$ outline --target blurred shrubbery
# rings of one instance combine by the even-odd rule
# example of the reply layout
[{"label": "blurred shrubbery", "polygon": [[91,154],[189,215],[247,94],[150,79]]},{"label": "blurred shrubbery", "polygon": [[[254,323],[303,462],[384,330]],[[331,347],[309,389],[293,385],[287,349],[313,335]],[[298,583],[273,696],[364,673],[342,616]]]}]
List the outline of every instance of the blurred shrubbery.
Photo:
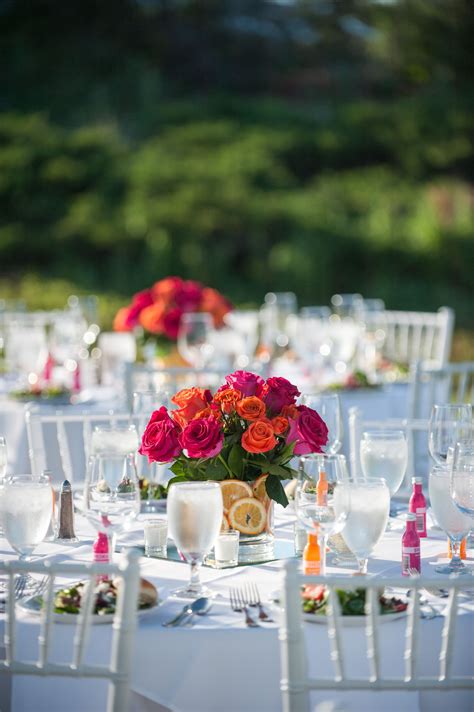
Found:
[{"label": "blurred shrubbery", "polygon": [[0,124],[0,297],[23,291],[31,307],[47,305],[66,288],[102,293],[106,322],[117,303],[166,274],[175,273],[214,285],[238,303],[260,303],[266,290],[295,290],[302,304],[327,303],[332,293],[356,291],[383,298],[390,308],[433,310],[444,304],[455,308],[458,325],[473,328],[470,291],[474,259],[473,218],[474,207],[472,139],[474,99],[470,62],[474,13],[469,0],[394,0],[388,4],[361,0],[335,0],[279,2],[178,0],[135,2],[131,0],[44,0],[35,6],[25,0],[12,0],[1,7],[0,22],[4,52]]}]

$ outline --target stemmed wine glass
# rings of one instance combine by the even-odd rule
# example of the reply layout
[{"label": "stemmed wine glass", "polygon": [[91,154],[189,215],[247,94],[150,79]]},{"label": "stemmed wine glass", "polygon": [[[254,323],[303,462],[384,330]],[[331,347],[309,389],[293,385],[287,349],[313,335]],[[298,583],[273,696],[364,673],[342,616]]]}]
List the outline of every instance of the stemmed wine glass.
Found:
[{"label": "stemmed wine glass", "polygon": [[[10,545],[19,555],[19,561],[27,561],[39,543],[43,541],[47,533],[52,514],[52,506],[51,485],[48,477],[41,475],[13,475],[5,479],[0,504],[4,533]],[[29,588],[36,582],[28,573],[25,577],[25,587]]]},{"label": "stemmed wine glass", "polygon": [[460,557],[460,548],[462,540],[470,531],[472,524],[471,516],[461,512],[455,504],[451,496],[451,474],[448,466],[435,466],[431,469],[429,481],[429,493],[432,510],[439,525],[445,532],[450,539],[452,551],[452,558],[449,564],[435,567],[435,572],[446,574],[464,574],[469,572]]},{"label": "stemmed wine glass", "polygon": [[469,515],[474,521],[474,438],[467,441],[462,441],[457,443],[454,447],[449,449],[448,458],[450,473],[451,496],[455,504],[462,514]]},{"label": "stemmed wine glass", "polygon": [[138,434],[134,423],[124,426],[96,426],[92,434],[90,446],[90,455],[106,454],[125,455],[131,453],[136,453],[139,446]]},{"label": "stemmed wine glass", "polygon": [[178,339],[177,344],[180,355],[195,368],[204,368],[212,357],[214,350],[212,343],[213,322],[212,317],[209,313],[184,313],[181,317],[178,334]]},{"label": "stemmed wine glass", "polygon": [[363,432],[360,446],[360,454],[362,470],[365,477],[369,478],[376,477],[383,477],[390,491],[391,498],[396,494],[402,483],[406,471],[408,459],[408,447],[404,432],[399,430],[375,430]]},{"label": "stemmed wine glass", "polygon": [[325,575],[325,556],[328,537],[340,533],[345,524],[347,513],[347,507],[342,506],[344,496],[339,497],[340,505],[337,513],[334,506],[335,491],[348,477],[345,457],[341,455],[333,455],[311,454],[299,458],[299,468],[298,481],[295,496],[295,504],[297,517],[307,531],[317,533],[321,559],[321,575]]},{"label": "stemmed wine glass", "polygon": [[454,446],[458,441],[466,439],[472,436],[473,429],[472,412],[472,406],[469,404],[454,404],[452,405],[434,405],[431,414],[429,426],[429,451],[436,464],[441,465],[445,465],[447,460],[448,450],[450,446]]},{"label": "stemmed wine glass", "polygon": [[117,534],[129,529],[133,521],[140,512],[140,492],[134,453],[124,455],[119,453],[102,453],[91,456],[89,460],[89,470],[85,485],[84,502],[84,513],[89,520],[97,530],[105,533],[111,541],[111,551],[115,550],[114,541]]},{"label": "stemmed wine glass", "polygon": [[350,478],[337,486],[334,495],[334,507],[337,515],[346,511],[346,521],[342,534],[345,541],[357,559],[360,575],[367,575],[368,558],[384,533],[389,515],[390,493],[388,486],[383,478],[374,478],[358,479]]},{"label": "stemmed wine glass", "polygon": [[[162,406],[169,407],[170,404],[169,395],[166,391],[137,391],[133,393],[132,408],[132,416],[138,423],[138,432],[141,437],[153,412]],[[153,485],[158,483],[164,479],[168,465],[160,463],[154,462],[149,463],[146,457],[138,455],[139,476],[144,478],[148,483],[147,494],[147,499],[142,502],[142,508],[144,512],[151,513],[157,511],[157,500],[153,499]]]},{"label": "stemmed wine glass", "polygon": [[204,482],[187,482],[175,483],[170,486],[167,503],[168,521],[169,532],[175,543],[177,548],[190,564],[190,579],[188,585],[184,588],[174,591],[172,595],[188,598],[194,598],[210,594],[209,590],[202,585],[199,575],[199,570],[205,556],[212,548],[220,530],[223,513],[223,504],[221,488],[218,482],[202,481]]},{"label": "stemmed wine glass", "polygon": [[326,454],[331,455],[337,454],[342,446],[343,429],[340,400],[338,394],[329,394],[325,395],[311,394],[303,394],[301,398],[302,404],[316,410],[327,425],[328,429],[328,441],[324,449]]}]

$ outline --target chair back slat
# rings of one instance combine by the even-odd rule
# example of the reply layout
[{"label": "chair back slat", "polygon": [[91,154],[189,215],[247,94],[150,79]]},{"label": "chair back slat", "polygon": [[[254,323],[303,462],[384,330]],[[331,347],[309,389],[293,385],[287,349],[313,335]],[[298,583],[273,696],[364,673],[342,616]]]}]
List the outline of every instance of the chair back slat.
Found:
[{"label": "chair back slat", "polygon": [[41,627],[39,637],[39,658],[38,667],[43,668],[47,665],[48,661],[49,646],[51,634],[54,610],[54,576],[50,575],[48,579],[45,595],[43,596],[44,606],[42,613]]},{"label": "chair back slat", "polygon": [[474,395],[474,361],[445,364],[440,367],[425,366],[420,362],[413,363],[410,370],[410,386],[408,402],[408,418],[429,418],[433,405],[447,403],[472,403]]},{"label": "chair back slat", "polygon": [[92,617],[92,611],[94,603],[93,592],[94,588],[93,585],[89,585],[84,596],[75,633],[73,648],[73,667],[77,669],[81,668],[83,662],[83,658],[89,636]]},{"label": "chair back slat", "polygon": [[375,683],[379,678],[379,655],[378,632],[378,625],[377,625],[379,613],[378,608],[379,604],[378,593],[376,589],[371,588],[367,591],[365,613],[367,617],[366,625],[367,647],[367,655],[370,671],[370,679]]},{"label": "chair back slat", "polygon": [[405,681],[408,682],[416,678],[417,654],[419,606],[419,597],[417,591],[414,591],[410,599],[408,607],[408,617],[405,635],[406,640],[404,656],[405,662]]},{"label": "chair back slat", "polygon": [[445,622],[442,632],[442,645],[440,655],[440,680],[449,680],[452,664],[452,655],[454,643],[454,629],[456,621],[456,617],[458,606],[458,590],[453,588],[450,592]]},{"label": "chair back slat", "polygon": [[4,638],[6,652],[5,659],[5,664],[10,665],[15,660],[16,654],[16,640],[15,617],[15,606],[14,585],[14,572],[10,571],[8,577],[8,591],[11,595],[8,595],[6,607],[7,617]]},{"label": "chair back slat", "polygon": [[331,659],[334,665],[335,671],[335,679],[341,681],[345,679],[345,668],[342,643],[341,638],[341,611],[339,599],[335,590],[331,589],[329,593],[328,604],[328,635],[331,651]]}]

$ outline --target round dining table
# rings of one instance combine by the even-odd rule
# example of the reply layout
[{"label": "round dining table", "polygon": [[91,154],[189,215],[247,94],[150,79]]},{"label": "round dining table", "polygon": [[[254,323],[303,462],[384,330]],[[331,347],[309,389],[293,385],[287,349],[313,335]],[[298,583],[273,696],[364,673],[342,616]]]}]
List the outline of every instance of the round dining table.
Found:
[{"label": "round dining table", "polygon": [[[139,616],[135,637],[131,683],[133,712],[277,712],[282,709],[280,688],[280,652],[278,636],[279,607],[277,602],[282,580],[283,559],[225,569],[202,567],[202,579],[213,591],[212,607],[206,616],[195,617],[192,626],[168,628],[162,626],[184,606],[185,600],[171,597],[170,593],[188,578],[188,565],[182,561],[148,558],[143,555],[143,521],[150,515],[140,515],[131,531],[118,539],[117,551],[133,546],[141,551],[141,575],[154,583],[159,593],[160,604],[145,616]],[[13,712],[101,712],[105,710],[106,682],[17,676],[13,679],[1,679],[0,703],[10,695]],[[433,712],[449,710],[467,712],[473,709],[473,691],[431,692],[327,692],[323,690],[313,693],[314,703],[330,699],[337,701],[335,709],[351,712]],[[436,613],[419,621],[420,672],[430,674],[437,670],[445,608],[444,599],[432,597],[431,604]],[[76,514],[77,543],[66,545],[47,540],[37,547],[34,556],[59,561],[91,561],[94,530],[82,515]],[[474,598],[466,596],[461,601],[457,620],[454,664],[457,674],[471,675],[473,670]],[[383,617],[380,634],[382,673],[403,674],[406,618],[391,619]],[[385,533],[369,562],[369,573],[381,577],[401,574],[401,540],[404,524],[402,517]],[[266,611],[274,620],[253,628],[246,627],[243,613],[233,612],[229,603],[229,587],[241,587],[247,583],[256,584]],[[310,672],[325,676],[332,673],[326,626],[304,622]],[[344,628],[349,674],[362,675],[367,673],[364,626]],[[275,553],[283,557],[294,556],[294,510],[292,504],[286,509],[276,506]],[[39,617],[18,607],[18,652],[30,658],[38,650]],[[427,539],[422,540],[422,576],[431,577],[438,559],[447,558],[446,536],[439,529],[430,527]],[[101,663],[110,656],[111,625],[93,625],[85,659]],[[51,660],[62,661],[71,657],[74,625],[54,624]],[[328,572],[348,576],[355,572],[356,565],[340,568],[333,566],[328,556]],[[7,559],[15,556],[6,540],[0,539],[1,556]],[[0,641],[3,641],[4,615],[0,613]],[[474,571],[474,560],[468,559],[467,564]],[[166,512],[154,516],[164,519]]]}]

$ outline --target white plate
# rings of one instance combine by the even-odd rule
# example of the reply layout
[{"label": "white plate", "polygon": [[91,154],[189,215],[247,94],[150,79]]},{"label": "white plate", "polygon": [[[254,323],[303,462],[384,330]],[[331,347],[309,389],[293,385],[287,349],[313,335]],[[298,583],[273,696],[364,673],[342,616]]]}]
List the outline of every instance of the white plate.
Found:
[{"label": "white plate", "polygon": [[[40,596],[32,596],[21,600],[16,604],[24,612],[39,617],[42,611]],[[55,613],[52,620],[56,623],[67,624],[76,624],[79,618],[79,614],[67,614],[69,613],[59,614]],[[90,617],[93,625],[108,624],[113,622],[114,618],[114,614],[100,615],[95,614]],[[157,603],[150,608],[141,609],[137,611],[139,618],[147,617],[155,611],[161,603],[159,599]]]},{"label": "white plate", "polygon": [[[344,626],[353,627],[361,627],[366,625],[366,616],[343,616],[339,619]],[[303,613],[303,619],[308,622],[323,625],[327,625],[327,616],[308,613]],[[379,615],[379,619],[380,623],[385,623],[397,620],[407,616],[407,610],[404,611],[388,614]]]}]

